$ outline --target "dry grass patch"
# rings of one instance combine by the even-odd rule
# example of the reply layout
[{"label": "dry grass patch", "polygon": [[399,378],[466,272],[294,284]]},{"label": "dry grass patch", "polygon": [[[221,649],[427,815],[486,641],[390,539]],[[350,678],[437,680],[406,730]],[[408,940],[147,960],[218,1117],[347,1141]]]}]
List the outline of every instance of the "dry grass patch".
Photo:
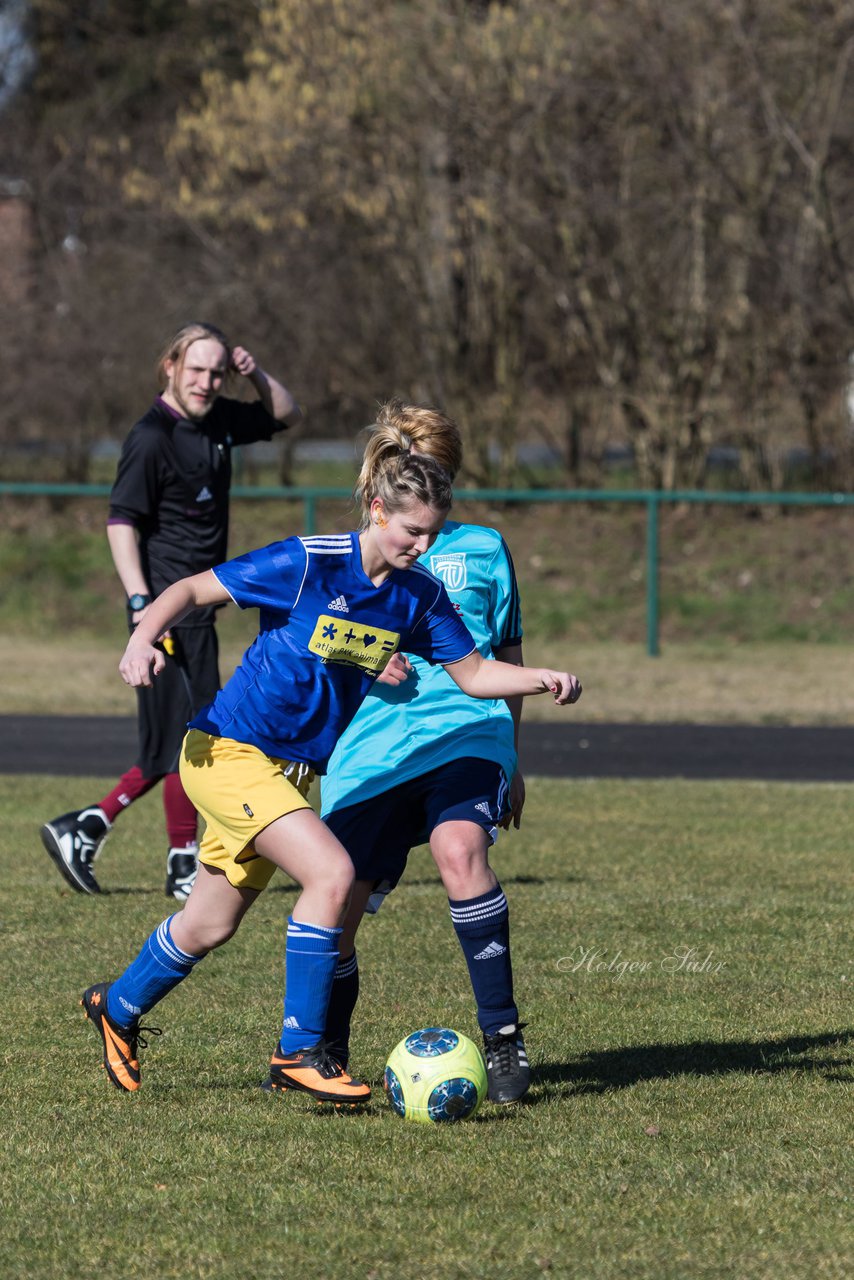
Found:
[{"label": "dry grass patch", "polygon": [[[849,646],[800,644],[708,646],[683,644],[666,647],[659,659],[648,658],[640,644],[535,640],[526,644],[527,662],[565,666],[581,676],[585,692],[576,710],[555,707],[547,697],[527,699],[525,720],[565,720],[569,717],[593,722],[653,722],[823,724],[850,724],[854,716],[854,657]],[[134,697],[118,676],[117,665],[124,639],[119,631],[112,637],[73,636],[64,642],[0,636],[0,661],[4,674],[0,696],[0,714],[134,715]],[[251,619],[232,610],[221,622],[223,678],[230,673],[252,635]]]}]

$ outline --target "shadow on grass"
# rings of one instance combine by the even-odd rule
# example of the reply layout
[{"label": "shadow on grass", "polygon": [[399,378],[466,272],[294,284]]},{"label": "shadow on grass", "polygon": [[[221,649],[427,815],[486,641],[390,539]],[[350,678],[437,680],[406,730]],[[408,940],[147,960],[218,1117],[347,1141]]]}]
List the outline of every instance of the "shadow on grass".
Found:
[{"label": "shadow on grass", "polygon": [[128,886],[109,888],[102,888],[98,896],[102,897],[139,896],[161,896],[166,899],[162,886],[158,885],[157,888],[132,887]]},{"label": "shadow on grass", "polygon": [[[517,885],[543,885],[549,883],[582,883],[582,877],[576,876],[555,876],[543,877],[525,874],[520,874],[511,876],[500,876],[502,888]],[[434,885],[438,886],[442,884],[439,874],[425,876],[408,876],[400,883],[399,888],[405,891],[409,887]],[[264,893],[287,893],[292,894],[298,891],[296,885],[277,878]]]},{"label": "shadow on grass", "polygon": [[733,1073],[754,1074],[778,1074],[784,1072],[817,1072],[830,1082],[854,1084],[854,1074],[846,1074],[854,1065],[854,1057],[841,1058],[821,1051],[836,1049],[854,1039],[854,1029],[773,1040],[718,1042],[703,1041],[680,1044],[650,1044],[586,1053],[576,1062],[539,1064],[534,1077],[543,1101],[554,1093],[597,1094],[629,1087],[645,1081],[671,1078],[678,1075],[713,1076]]},{"label": "shadow on grass", "polygon": [[[573,875],[551,876],[546,877],[521,873],[516,875],[500,877],[502,887],[530,885],[543,885],[549,883],[582,883],[584,878]],[[159,881],[156,886],[147,887],[131,886],[102,887],[99,896],[136,896],[155,895],[164,896],[162,886]],[[284,894],[293,895],[299,892],[298,886],[282,873],[266,889],[265,894]],[[433,875],[407,876],[399,886],[403,889],[414,886],[440,885],[441,881],[438,873]],[[56,885],[61,894],[72,898],[85,896],[71,891],[67,885],[61,884]]]}]

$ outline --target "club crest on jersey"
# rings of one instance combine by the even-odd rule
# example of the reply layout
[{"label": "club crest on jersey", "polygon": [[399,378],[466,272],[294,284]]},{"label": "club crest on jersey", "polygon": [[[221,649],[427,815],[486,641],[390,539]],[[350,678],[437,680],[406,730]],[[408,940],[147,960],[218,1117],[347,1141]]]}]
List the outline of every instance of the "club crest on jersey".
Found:
[{"label": "club crest on jersey", "polygon": [[356,666],[372,676],[380,674],[398,647],[401,635],[378,627],[370,628],[358,623],[352,623],[339,616],[320,614],[317,619],[314,630],[308,644],[309,650],[321,657],[324,661]]},{"label": "club crest on jersey", "polygon": [[442,581],[448,592],[463,590],[467,585],[466,562],[465,553],[447,553],[430,556],[430,564],[431,572]]}]

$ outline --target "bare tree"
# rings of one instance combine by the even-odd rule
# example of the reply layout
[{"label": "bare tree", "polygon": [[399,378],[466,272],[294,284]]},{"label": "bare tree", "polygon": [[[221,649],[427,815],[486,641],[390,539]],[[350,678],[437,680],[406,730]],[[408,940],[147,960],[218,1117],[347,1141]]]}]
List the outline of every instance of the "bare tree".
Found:
[{"label": "bare tree", "polygon": [[[617,437],[632,444],[639,483],[672,489],[706,484],[712,443],[737,447],[746,486],[782,485],[791,446],[804,447],[826,483],[852,481],[841,390],[847,381],[854,288],[852,59],[854,18],[849,0],[719,0],[699,7],[662,0],[515,0],[513,4],[462,0],[295,0],[129,5],[122,0],[33,0],[40,68],[23,106],[7,107],[1,170],[26,180],[32,195],[32,279],[18,304],[0,303],[0,348],[10,432],[54,435],[68,475],[86,476],[93,439],[121,431],[150,386],[151,340],[193,313],[251,333],[300,390],[318,431],[353,431],[390,392],[443,403],[464,422],[471,472],[477,480],[518,481],[518,440],[538,436],[559,442],[569,482],[600,481],[604,441]],[[33,380],[34,350],[51,363],[53,378]]]}]

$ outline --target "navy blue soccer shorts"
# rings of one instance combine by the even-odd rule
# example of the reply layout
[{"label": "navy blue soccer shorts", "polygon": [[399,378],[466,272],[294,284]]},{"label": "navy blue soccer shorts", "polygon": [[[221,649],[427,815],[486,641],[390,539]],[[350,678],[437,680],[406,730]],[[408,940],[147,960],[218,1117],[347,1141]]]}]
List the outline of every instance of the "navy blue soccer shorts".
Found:
[{"label": "navy blue soccer shorts", "polygon": [[354,864],[357,879],[372,882],[385,893],[397,884],[404,871],[410,849],[428,841],[435,827],[446,821],[469,821],[484,829],[491,844],[495,842],[499,822],[509,811],[509,787],[502,769],[494,762],[472,757],[456,759],[428,773],[401,783],[365,800],[330,813],[323,819],[348,852]]}]

